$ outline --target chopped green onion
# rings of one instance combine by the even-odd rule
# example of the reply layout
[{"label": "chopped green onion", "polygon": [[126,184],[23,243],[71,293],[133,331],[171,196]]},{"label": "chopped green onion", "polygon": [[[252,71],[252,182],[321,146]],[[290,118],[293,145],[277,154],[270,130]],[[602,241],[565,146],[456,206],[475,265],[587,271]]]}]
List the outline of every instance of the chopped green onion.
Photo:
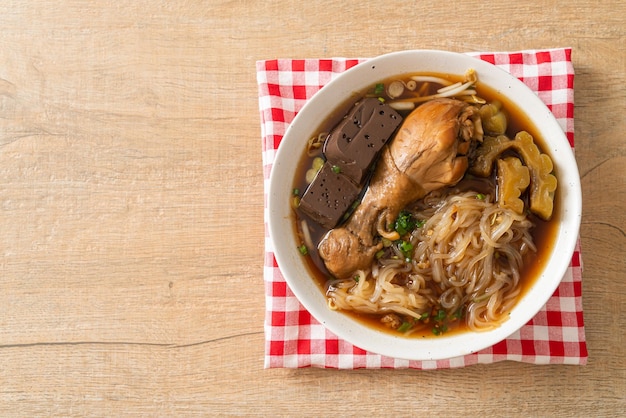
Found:
[{"label": "chopped green onion", "polygon": [[307,255],[308,254],[308,250],[305,244],[303,244],[299,247],[298,248],[299,252],[303,255]]},{"label": "chopped green onion", "polygon": [[298,188],[294,188],[292,192],[293,195],[297,196],[301,193],[300,192]]},{"label": "chopped green onion", "polygon": [[375,255],[376,259],[380,259],[384,254],[384,250],[379,250]]},{"label": "chopped green onion", "polygon": [[339,174],[341,172],[341,168],[339,166],[335,165],[333,165],[331,169],[332,169],[332,170],[335,174]]},{"label": "chopped green onion", "polygon": [[438,328],[434,327],[432,329],[432,333],[437,336],[440,335],[440,330]]},{"label": "chopped green onion", "polygon": [[428,318],[429,316],[429,312],[424,312],[423,314],[422,312],[420,319],[423,320]]},{"label": "chopped green onion", "polygon": [[374,93],[377,95],[382,94],[384,91],[384,84],[382,83],[377,83],[375,86]]},{"label": "chopped green onion", "polygon": [[378,97],[378,99],[381,103],[385,103],[385,99],[382,97]]},{"label": "chopped green onion", "polygon": [[437,321],[441,321],[446,318],[446,311],[442,309],[440,309],[437,313],[435,317],[433,318]]},{"label": "chopped green onion", "polygon": [[412,328],[412,324],[409,322],[404,321],[397,329],[397,331],[403,333],[407,331]]},{"label": "chopped green onion", "polygon": [[417,225],[417,221],[413,219],[412,213],[403,210],[400,213],[394,224],[394,228],[396,232],[397,232],[402,236],[412,231]]},{"label": "chopped green onion", "polygon": [[398,243],[398,247],[399,249],[408,260],[410,258],[412,254],[413,246],[410,242],[404,241],[403,240]]},{"label": "chopped green onion", "polygon": [[481,193],[477,193],[479,194],[476,194],[476,199],[481,200],[483,200],[487,197],[483,194]]}]

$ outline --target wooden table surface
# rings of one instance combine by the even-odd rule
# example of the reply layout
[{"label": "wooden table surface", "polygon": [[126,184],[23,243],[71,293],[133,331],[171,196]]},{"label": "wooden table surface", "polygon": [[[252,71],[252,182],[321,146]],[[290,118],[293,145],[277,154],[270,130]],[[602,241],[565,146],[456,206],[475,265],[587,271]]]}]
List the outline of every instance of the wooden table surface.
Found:
[{"label": "wooden table surface", "polygon": [[[299,1],[48,1],[28,2],[9,0],[0,5],[0,415],[5,416],[184,416],[188,415],[369,416],[623,416],[626,412],[626,303],[626,216],[624,212],[626,161],[626,7],[624,1],[546,0],[534,3],[468,0],[452,5],[434,1],[409,2]],[[587,366],[539,366],[509,362],[438,371],[395,370],[361,371],[264,369],[263,184],[255,60],[282,57],[367,57],[401,49],[428,48],[461,51],[512,50],[572,46],[575,71],[575,138],[584,202],[581,236],[584,263],[583,298],[589,356]]]}]

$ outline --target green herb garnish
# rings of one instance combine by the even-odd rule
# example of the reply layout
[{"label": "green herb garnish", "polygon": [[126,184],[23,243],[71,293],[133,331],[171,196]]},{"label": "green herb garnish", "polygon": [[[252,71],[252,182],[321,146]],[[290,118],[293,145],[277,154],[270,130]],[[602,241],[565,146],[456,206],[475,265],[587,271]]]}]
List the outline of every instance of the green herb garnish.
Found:
[{"label": "green herb garnish", "polygon": [[446,317],[446,311],[442,309],[440,309],[434,317],[435,321],[441,321],[445,319]]},{"label": "green herb garnish", "polygon": [[413,325],[409,322],[404,321],[397,329],[397,331],[402,333],[406,332],[410,329],[411,329]]},{"label": "green herb garnish", "polygon": [[394,230],[402,236],[410,232],[417,227],[417,221],[413,217],[411,213],[403,210],[400,213],[394,224]]},{"label": "green herb garnish", "polygon": [[402,240],[398,244],[398,248],[407,259],[408,259],[412,256],[413,246],[410,242]]}]

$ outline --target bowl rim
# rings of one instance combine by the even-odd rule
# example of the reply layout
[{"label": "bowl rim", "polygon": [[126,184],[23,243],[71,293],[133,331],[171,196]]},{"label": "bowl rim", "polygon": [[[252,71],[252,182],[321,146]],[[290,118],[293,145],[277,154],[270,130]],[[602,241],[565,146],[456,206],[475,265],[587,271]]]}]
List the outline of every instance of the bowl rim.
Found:
[{"label": "bowl rim", "polygon": [[[498,343],[517,331],[538,313],[556,290],[567,270],[577,242],[582,210],[582,200],[579,174],[573,151],[559,123],[537,94],[511,74],[492,64],[467,54],[438,50],[415,49],[388,53],[364,61],[333,78],[305,103],[287,128],[277,150],[271,167],[267,199],[269,235],[274,255],[283,277],[298,300],[313,317],[331,332],[355,346],[372,353],[399,359],[426,361],[448,359],[474,353]],[[554,243],[553,256],[547,261],[541,274],[514,307],[508,320],[496,329],[477,333],[469,331],[436,337],[420,339],[397,336],[367,327],[344,314],[327,308],[326,299],[319,287],[312,279],[297,249],[288,198],[293,186],[293,177],[284,173],[293,173],[303,153],[303,146],[299,139],[314,133],[321,123],[338,105],[374,83],[395,75],[420,72],[437,72],[463,75],[468,68],[472,68],[478,73],[479,81],[503,94],[517,96],[514,101],[544,138],[544,142],[553,160],[559,183],[560,223]],[[312,117],[321,113],[327,116],[321,119]]]}]

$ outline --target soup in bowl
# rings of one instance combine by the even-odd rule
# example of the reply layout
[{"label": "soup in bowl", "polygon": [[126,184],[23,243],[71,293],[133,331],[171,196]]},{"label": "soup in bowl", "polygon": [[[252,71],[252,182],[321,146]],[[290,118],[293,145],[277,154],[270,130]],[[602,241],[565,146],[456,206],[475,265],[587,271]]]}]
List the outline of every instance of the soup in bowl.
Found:
[{"label": "soup in bowl", "polygon": [[371,59],[339,75],[318,92],[293,119],[278,149],[269,181],[269,226],[276,259],[287,283],[304,307],[333,333],[362,349],[396,358],[427,360],[449,358],[476,352],[506,338],[530,320],[549,299],[566,271],[577,239],[581,212],[581,196],[578,172],[571,148],[557,121],[537,96],[518,79],[490,64],[462,54],[439,51],[403,51]]}]

